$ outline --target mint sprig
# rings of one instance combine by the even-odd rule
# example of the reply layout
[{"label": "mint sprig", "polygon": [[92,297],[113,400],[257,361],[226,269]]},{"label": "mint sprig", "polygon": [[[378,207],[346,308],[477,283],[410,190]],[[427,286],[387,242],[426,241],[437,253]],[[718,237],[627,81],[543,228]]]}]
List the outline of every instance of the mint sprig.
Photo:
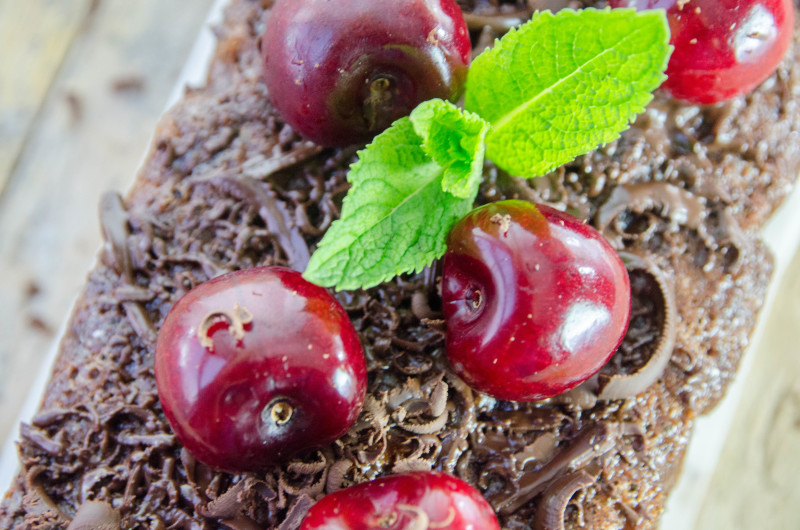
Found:
[{"label": "mint sprig", "polygon": [[489,124],[475,114],[461,110],[454,105],[440,100],[433,100],[421,103],[409,116],[415,131],[422,140],[422,148],[431,158],[443,168],[442,181],[442,190],[460,198],[470,198],[474,200],[482,176],[485,146],[485,138],[489,129]]},{"label": "mint sprig", "polygon": [[526,177],[539,176],[617,137],[652,98],[652,91],[662,83],[669,54],[669,30],[663,11],[602,10],[587,9],[579,12],[564,9],[555,15],[544,11],[516,30],[512,29],[491,49],[477,57],[470,68],[466,91],[465,108],[476,113],[493,125],[488,137],[487,157],[511,174]]},{"label": "mint sprig", "polygon": [[446,236],[453,224],[471,210],[480,183],[485,152],[499,166],[515,176],[536,177],[618,136],[652,98],[652,92],[661,84],[671,50],[666,16],[662,10],[639,12],[627,9],[579,11],[542,12],[495,43],[495,47],[476,58],[470,70],[465,94],[465,111],[440,100],[425,101],[406,118],[399,119],[362,151],[347,176],[351,187],[343,202],[341,218],[332,224],[311,259],[304,278],[320,285],[346,289],[371,287],[402,273],[418,271],[445,253]]},{"label": "mint sprig", "polygon": [[[446,235],[453,223],[471,210],[481,178],[483,163],[484,141],[489,126],[483,120],[441,100],[431,100],[417,107],[408,118],[401,119],[375,138],[368,148],[359,153],[359,160],[351,167],[348,177],[351,187],[343,202],[341,218],[333,223],[318,246],[304,274],[305,278],[317,284],[345,289],[374,286],[403,272],[418,271],[444,253]],[[441,135],[446,142],[435,141]]]}]

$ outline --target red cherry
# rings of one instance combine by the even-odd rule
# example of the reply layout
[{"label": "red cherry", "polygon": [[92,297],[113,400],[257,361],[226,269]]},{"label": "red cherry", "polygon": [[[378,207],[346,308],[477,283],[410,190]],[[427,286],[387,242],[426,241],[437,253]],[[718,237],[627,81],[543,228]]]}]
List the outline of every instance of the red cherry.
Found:
[{"label": "red cherry", "polygon": [[160,400],[166,416],[180,442],[199,460],[215,468],[235,472],[259,470],[295,454],[330,443],[345,433],[357,418],[365,397],[366,369],[362,347],[347,314],[327,290],[306,281],[298,272],[278,267],[262,267],[230,273],[201,284],[182,297],[169,312],[160,331],[156,348],[155,373]]},{"label": "red cherry", "polygon": [[666,72],[668,78],[661,87],[677,98],[696,103],[707,104],[719,102],[748,92],[766,79],[777,67],[791,42],[794,26],[794,6],[792,0],[610,0],[611,7],[633,7],[640,10],[658,8],[666,9],[671,32],[671,44],[675,47]]},{"label": "red cherry", "polygon": [[397,119],[407,115],[421,102],[435,98],[456,101],[461,95],[471,55],[469,34],[460,9],[454,0],[394,0],[390,2],[374,0],[278,0],[272,8],[263,39],[264,77],[273,103],[285,121],[305,137],[325,146],[339,146],[368,141]]},{"label": "red cherry", "polygon": [[478,491],[465,482],[451,475],[435,471],[426,472],[419,471],[387,476],[353,486],[326,496],[311,508],[299,530],[380,529],[405,530],[436,528],[446,528],[452,530],[499,530],[499,524],[491,507]]},{"label": "red cherry", "polygon": [[603,366],[619,345],[626,331],[630,313],[630,283],[624,264],[599,232],[572,216],[543,205],[537,206],[521,201],[500,201],[474,210],[455,225],[449,235],[443,265],[443,304],[447,328],[446,351],[451,364],[458,375],[474,388],[498,398],[519,401],[539,400],[559,394],[586,380]]}]

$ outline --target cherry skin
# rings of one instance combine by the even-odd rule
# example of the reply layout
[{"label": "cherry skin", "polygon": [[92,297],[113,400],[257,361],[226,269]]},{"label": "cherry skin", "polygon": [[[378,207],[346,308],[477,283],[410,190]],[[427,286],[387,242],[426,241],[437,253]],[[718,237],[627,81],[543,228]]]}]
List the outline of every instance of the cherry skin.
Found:
[{"label": "cherry skin", "polygon": [[407,115],[421,102],[435,98],[455,101],[460,97],[470,61],[471,47],[467,28],[460,9],[454,0],[277,0],[270,13],[262,43],[265,79],[272,102],[285,121],[306,138],[325,146],[340,146],[368,141],[397,119]]},{"label": "cherry skin", "polygon": [[178,439],[198,460],[218,469],[234,472],[258,471],[295,454],[328,444],[344,434],[356,420],[362,406],[366,389],[366,370],[363,352],[359,339],[345,311],[327,290],[306,281],[298,272],[278,267],[262,267],[230,273],[200,284],[181,298],[169,312],[159,333],[156,349],[155,374],[159,397],[164,411]]},{"label": "cherry skin", "polygon": [[395,530],[408,530],[434,528],[446,528],[452,530],[499,530],[499,525],[492,508],[476,489],[465,482],[451,475],[435,471],[417,471],[383,477],[338,491],[323,498],[311,508],[301,525],[300,530],[388,529]]},{"label": "cherry skin", "polygon": [[671,32],[671,44],[675,47],[666,72],[668,77],[662,86],[676,98],[695,103],[708,104],[723,101],[748,92],[766,79],[777,67],[791,42],[794,26],[794,6],[792,0],[610,0],[611,7],[633,7],[640,10],[658,8],[666,9]]},{"label": "cherry skin", "polygon": [[474,210],[455,225],[449,234],[443,264],[442,294],[447,331],[446,352],[454,371],[473,388],[501,399],[520,401],[540,400],[562,393],[587,379],[604,365],[619,345],[627,329],[631,304],[629,279],[624,265],[614,250],[598,231],[574,217],[546,206],[511,200],[489,204]]}]

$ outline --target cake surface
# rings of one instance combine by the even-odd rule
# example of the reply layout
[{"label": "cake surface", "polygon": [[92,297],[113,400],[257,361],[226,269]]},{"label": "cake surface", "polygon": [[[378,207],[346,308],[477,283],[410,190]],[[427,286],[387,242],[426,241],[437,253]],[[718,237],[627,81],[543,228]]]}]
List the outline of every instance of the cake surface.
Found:
[{"label": "cake surface", "polygon": [[[755,234],[789,190],[798,169],[798,154],[785,147],[800,129],[793,49],[777,72],[754,93],[710,108],[681,105],[660,94],[624,136],[540,179],[525,182],[489,165],[478,203],[509,198],[548,202],[594,223],[628,256],[634,295],[632,325],[622,347],[602,373],[630,398],[607,399],[586,387],[540,404],[503,403],[473,392],[447,369],[437,290],[437,266],[369,290],[337,293],[361,335],[370,374],[368,398],[359,422],[337,443],[262,475],[220,474],[195,461],[175,440],[159,406],[151,365],[157,329],[173,303],[194,285],[230,270],[277,263],[303,269],[317,241],[338,213],[355,149],[323,150],[296,137],[271,108],[261,77],[257,44],[266,11],[262,1],[234,0],[228,12],[206,88],[188,94],[162,121],[146,164],[126,199],[107,194],[100,209],[107,245],[72,316],[40,413],[21,429],[21,474],[0,508],[1,527],[65,527],[80,508],[82,517],[121,521],[122,527],[295,528],[310,505],[327,492],[393,471],[436,468],[450,471],[476,485],[496,508],[504,528],[526,528],[543,500],[576,492],[562,516],[567,526],[607,527],[654,526],[677,474],[695,416],[709,410],[722,396],[748,340],[771,273],[770,257]],[[670,360],[656,384],[637,389],[635,377],[623,378],[665,354]],[[495,16],[480,2],[481,22],[500,23],[512,15]],[[577,489],[587,475],[592,484]],[[477,7],[462,3],[469,14]]]}]

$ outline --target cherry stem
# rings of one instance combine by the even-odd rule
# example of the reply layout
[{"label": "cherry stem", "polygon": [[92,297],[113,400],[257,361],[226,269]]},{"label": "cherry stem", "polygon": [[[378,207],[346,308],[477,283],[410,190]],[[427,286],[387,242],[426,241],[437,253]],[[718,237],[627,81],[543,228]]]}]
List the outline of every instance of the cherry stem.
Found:
[{"label": "cherry stem", "polygon": [[481,290],[477,289],[471,294],[470,303],[473,309],[478,310],[482,304],[482,294]]},{"label": "cherry stem", "polygon": [[378,77],[371,82],[369,88],[369,94],[364,103],[364,111],[370,130],[374,130],[377,126],[378,115],[382,113],[382,109],[390,104],[392,97],[392,85],[391,80],[385,77]]},{"label": "cherry stem", "polygon": [[290,421],[294,413],[294,409],[288,401],[279,400],[272,403],[269,407],[269,418],[277,425],[282,425]]}]

